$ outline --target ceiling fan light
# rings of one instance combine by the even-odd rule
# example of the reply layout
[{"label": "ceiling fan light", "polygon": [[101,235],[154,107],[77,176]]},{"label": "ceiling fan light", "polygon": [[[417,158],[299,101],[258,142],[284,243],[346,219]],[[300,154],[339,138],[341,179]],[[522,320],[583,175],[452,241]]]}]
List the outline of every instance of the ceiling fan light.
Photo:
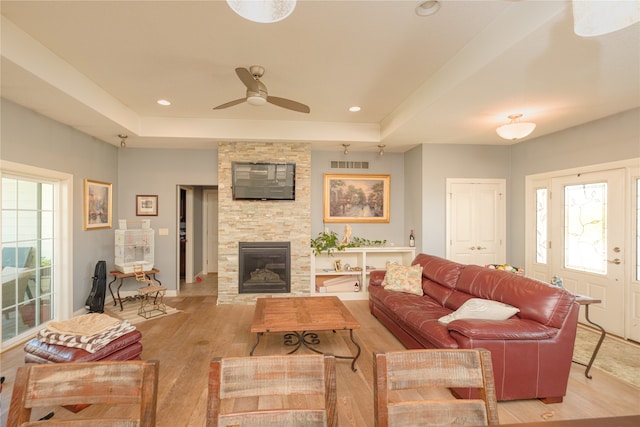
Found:
[{"label": "ceiling fan light", "polygon": [[296,4],[296,0],[226,0],[232,10],[242,17],[253,22],[264,23],[274,23],[285,19],[294,11]]},{"label": "ceiling fan light", "polygon": [[585,37],[598,36],[620,30],[640,21],[640,1],[614,1],[573,0],[574,32],[579,36]]},{"label": "ceiling fan light", "polygon": [[268,102],[265,98],[258,95],[249,95],[246,100],[248,104],[255,106],[262,106],[264,105]]},{"label": "ceiling fan light", "polygon": [[[524,138],[532,133],[536,126],[536,124],[531,122],[516,122],[515,119],[512,119],[511,123],[507,124],[501,126],[496,129],[497,134],[504,139],[515,141],[516,140]],[[508,116],[511,118],[512,116]]]}]

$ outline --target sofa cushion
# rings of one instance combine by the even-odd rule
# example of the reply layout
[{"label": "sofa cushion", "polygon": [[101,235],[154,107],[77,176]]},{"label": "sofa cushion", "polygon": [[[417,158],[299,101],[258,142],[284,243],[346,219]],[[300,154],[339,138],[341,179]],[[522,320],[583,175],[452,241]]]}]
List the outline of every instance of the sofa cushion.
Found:
[{"label": "sofa cushion", "polygon": [[418,254],[412,263],[413,265],[420,264],[423,268],[423,290],[425,294],[430,296],[443,305],[455,287],[459,277],[465,266],[461,264],[435,256],[424,254]]},{"label": "sofa cushion", "polygon": [[454,320],[463,319],[506,320],[521,310],[517,308],[500,302],[477,298],[470,298],[455,311],[438,319],[440,323],[447,324]]},{"label": "sofa cushion", "polygon": [[[502,302],[520,308],[518,315],[521,318],[534,320],[546,326],[561,328],[563,323],[575,300],[575,296],[563,289],[530,278],[519,276],[509,272],[469,265],[461,272],[455,293],[459,292],[481,298]],[[446,306],[454,311],[460,305],[451,304],[455,299],[453,295],[448,298]]]},{"label": "sofa cushion", "polygon": [[422,284],[422,267],[419,265],[409,266],[405,266],[394,263],[387,263],[386,272],[382,285],[385,290],[410,293],[417,295],[423,295]]}]

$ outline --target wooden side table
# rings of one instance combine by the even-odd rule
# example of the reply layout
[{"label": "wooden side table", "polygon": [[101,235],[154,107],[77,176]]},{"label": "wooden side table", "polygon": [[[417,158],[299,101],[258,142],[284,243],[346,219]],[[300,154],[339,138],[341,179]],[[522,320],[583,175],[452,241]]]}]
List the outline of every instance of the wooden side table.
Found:
[{"label": "wooden side table", "polygon": [[[109,282],[108,287],[114,302],[113,306],[120,305],[120,310],[123,311],[123,307],[122,300],[120,296],[119,291],[122,285],[125,278],[135,277],[136,273],[134,272],[129,273],[125,273],[118,271],[112,271],[108,274],[113,277],[113,281]],[[152,279],[162,286],[162,283],[156,278],[156,274],[160,271],[154,267],[153,269],[144,271],[144,273],[148,278]],[[117,299],[112,290],[112,284],[119,279],[120,281],[116,289]]]},{"label": "wooden side table", "polygon": [[599,330],[601,334],[597,343],[593,351],[590,361],[586,363],[579,361],[573,360],[573,362],[581,365],[586,367],[585,374],[587,378],[591,379],[592,377],[589,372],[597,355],[599,351],[606,334],[605,329],[601,326],[597,324],[590,320],[589,315],[589,308],[591,304],[597,304],[603,302],[599,299],[583,295],[576,295],[576,300],[580,305],[585,307],[585,319],[589,324],[593,326]]}]

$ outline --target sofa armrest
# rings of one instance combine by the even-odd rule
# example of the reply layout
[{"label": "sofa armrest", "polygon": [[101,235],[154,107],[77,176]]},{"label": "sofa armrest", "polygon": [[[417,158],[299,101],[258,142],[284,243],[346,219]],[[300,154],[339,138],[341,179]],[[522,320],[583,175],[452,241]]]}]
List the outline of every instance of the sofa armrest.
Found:
[{"label": "sofa armrest", "polygon": [[531,320],[515,318],[504,320],[481,320],[475,319],[454,320],[448,324],[448,331],[452,331],[471,339],[476,339],[525,340],[542,340],[551,338],[557,335],[558,329],[546,326]]},{"label": "sofa armrest", "polygon": [[373,270],[369,272],[369,286],[381,286],[385,276],[386,271],[384,270]]}]

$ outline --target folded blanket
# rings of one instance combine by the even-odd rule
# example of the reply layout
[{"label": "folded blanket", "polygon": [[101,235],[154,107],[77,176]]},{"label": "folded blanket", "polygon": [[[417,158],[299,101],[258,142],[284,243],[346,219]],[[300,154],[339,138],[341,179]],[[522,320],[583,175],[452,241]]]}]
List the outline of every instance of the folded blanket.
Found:
[{"label": "folded blanket", "polygon": [[127,321],[121,321],[117,325],[100,334],[90,336],[86,336],[70,334],[64,334],[45,329],[38,332],[37,337],[39,340],[45,343],[66,346],[66,347],[79,348],[85,350],[90,353],[94,353],[116,339],[137,329]]},{"label": "folded blanket", "polygon": [[90,313],[83,315],[77,316],[67,320],[61,321],[52,321],[47,324],[47,329],[55,333],[74,335],[91,336],[103,333],[117,325],[122,321],[103,313]]}]

